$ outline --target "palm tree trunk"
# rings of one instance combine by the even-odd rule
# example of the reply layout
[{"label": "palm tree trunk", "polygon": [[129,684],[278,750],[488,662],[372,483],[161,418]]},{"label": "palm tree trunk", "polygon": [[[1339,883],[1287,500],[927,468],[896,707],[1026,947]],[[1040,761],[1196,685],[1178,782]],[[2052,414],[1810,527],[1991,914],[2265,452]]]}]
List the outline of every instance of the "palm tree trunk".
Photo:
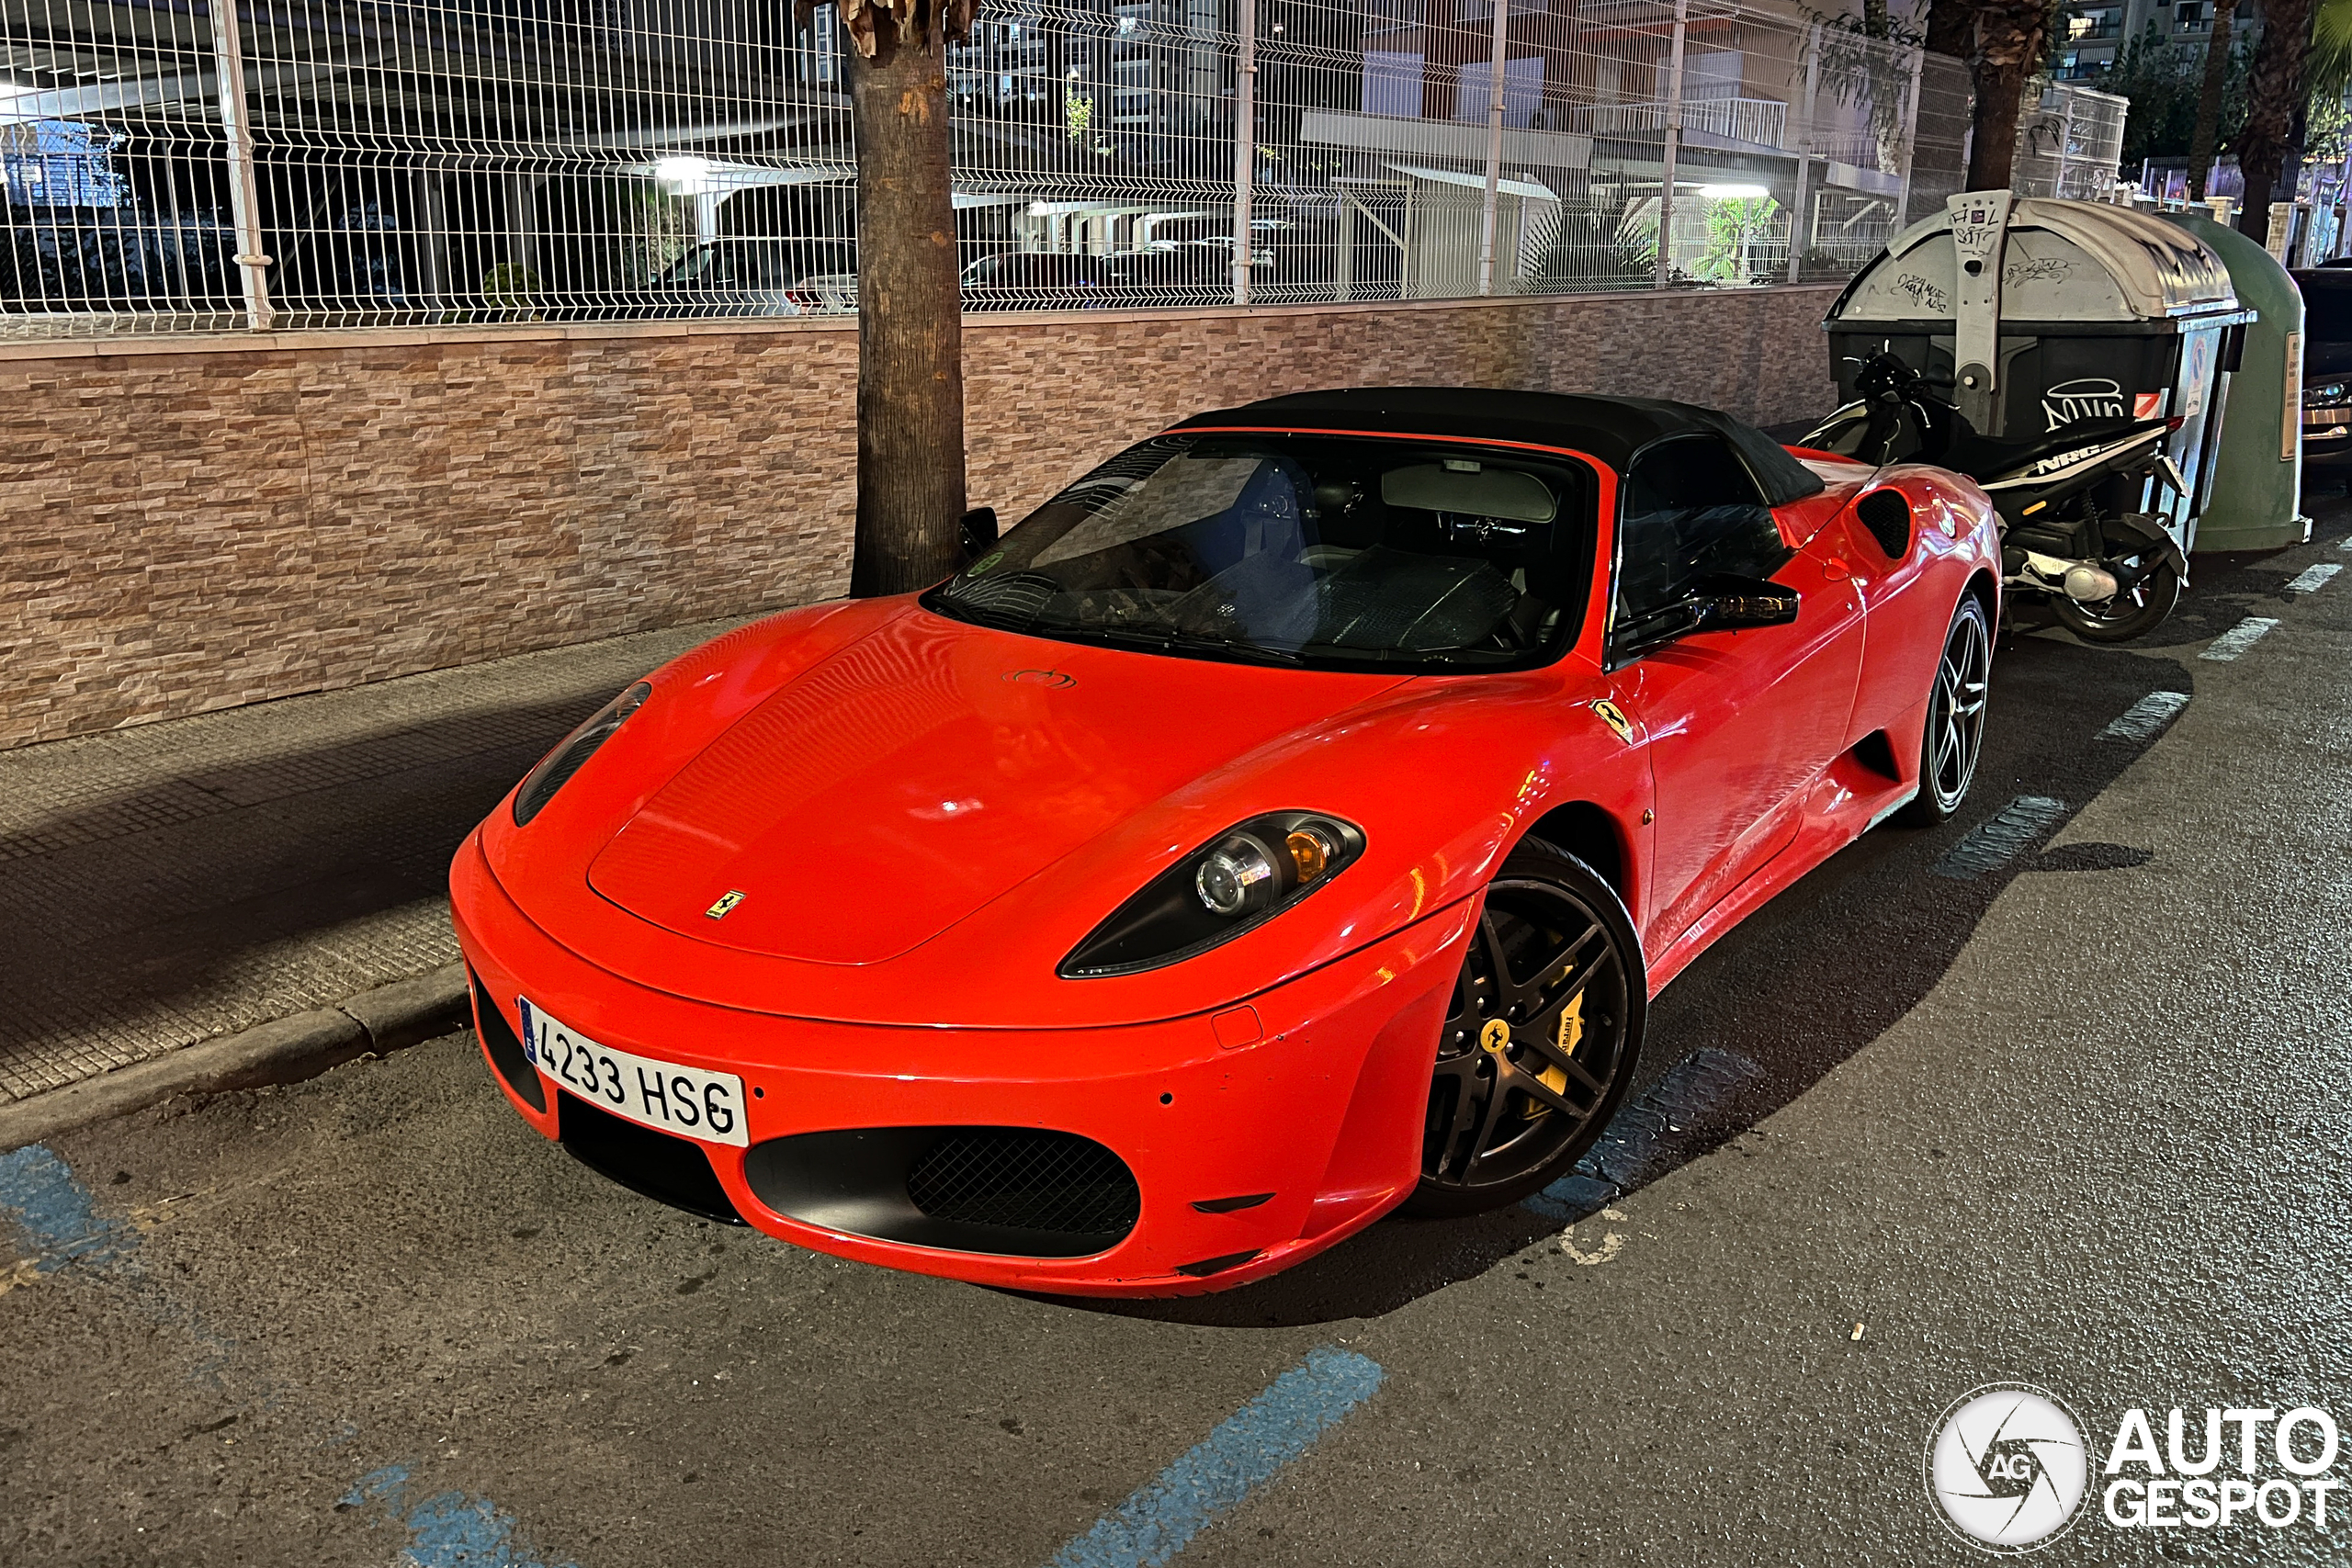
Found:
[{"label": "palm tree trunk", "polygon": [[1924,48],[1929,52],[1965,61],[1972,54],[1973,46],[1973,14],[1967,0],[1929,0],[1925,24]]},{"label": "palm tree trunk", "polygon": [[1976,98],[1967,186],[1973,190],[2007,189],[2011,183],[2023,88],[2041,62],[2051,13],[2045,0],[1978,0],[1973,6],[1974,35],[1970,62]]},{"label": "palm tree trunk", "polygon": [[2238,0],[2214,0],[2214,15],[2205,62],[2189,154],[2188,180],[2192,200],[2202,201],[2208,194],[2208,181],[2216,148],[2221,104],[2228,72],[2233,24]]},{"label": "palm tree trunk", "polygon": [[851,593],[865,597],[917,591],[951,574],[959,563],[958,525],[967,502],[958,254],[952,201],[944,23],[952,8],[931,0],[871,0],[842,7],[854,47],[846,53],[858,161],[859,306],[857,500]]},{"label": "palm tree trunk", "polygon": [[2307,62],[2312,17],[2312,0],[2263,0],[2264,28],[2248,73],[2248,119],[2238,141],[2238,156],[2245,187],[2238,223],[2240,231],[2262,243],[2268,243],[2270,204],[2284,175],[2288,197],[2292,199],[2295,170],[2285,169],[2294,125],[2305,96]]}]

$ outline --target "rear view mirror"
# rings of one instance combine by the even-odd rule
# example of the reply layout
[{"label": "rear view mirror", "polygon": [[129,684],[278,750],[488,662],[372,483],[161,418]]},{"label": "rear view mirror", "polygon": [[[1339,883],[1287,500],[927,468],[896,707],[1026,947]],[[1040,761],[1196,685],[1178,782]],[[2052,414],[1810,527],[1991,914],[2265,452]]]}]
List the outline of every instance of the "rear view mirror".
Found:
[{"label": "rear view mirror", "polygon": [[1798,591],[1770,581],[1725,574],[1702,579],[1679,599],[1621,626],[1615,643],[1620,656],[1628,656],[1687,636],[1706,632],[1758,628],[1791,624],[1798,618],[1801,602]]},{"label": "rear view mirror", "polygon": [[998,517],[993,507],[983,506],[967,511],[959,522],[959,543],[967,563],[976,560],[997,544],[1000,532]]}]

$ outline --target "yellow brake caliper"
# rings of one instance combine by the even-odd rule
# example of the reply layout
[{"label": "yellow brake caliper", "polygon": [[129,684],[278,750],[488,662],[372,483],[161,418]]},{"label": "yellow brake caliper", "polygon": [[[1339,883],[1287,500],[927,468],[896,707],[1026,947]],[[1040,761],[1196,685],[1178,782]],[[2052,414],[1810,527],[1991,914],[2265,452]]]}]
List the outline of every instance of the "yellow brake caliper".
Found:
[{"label": "yellow brake caliper", "polygon": [[[1573,1055],[1584,1037],[1585,1026],[1581,1014],[1582,996],[1581,990],[1560,1010],[1556,1038],[1557,1046],[1563,1055]],[[1488,1020],[1481,1028],[1479,1041],[1481,1047],[1499,1059],[1510,1048],[1510,1035],[1509,1024],[1499,1017]],[[1532,1076],[1555,1093],[1565,1095],[1568,1087],[1566,1070],[1555,1063],[1547,1063],[1542,1072]],[[1546,1113],[1551,1107],[1530,1097],[1529,1114],[1533,1115]]]}]

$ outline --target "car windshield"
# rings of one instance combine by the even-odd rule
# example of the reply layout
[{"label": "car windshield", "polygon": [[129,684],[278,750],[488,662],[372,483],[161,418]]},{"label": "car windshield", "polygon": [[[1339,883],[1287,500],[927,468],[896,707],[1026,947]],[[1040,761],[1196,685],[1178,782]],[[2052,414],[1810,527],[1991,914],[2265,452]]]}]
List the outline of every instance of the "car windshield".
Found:
[{"label": "car windshield", "polygon": [[1174,434],[1127,450],[1047,502],[967,570],[925,597],[928,607],[951,616],[1026,634],[1206,657],[1338,667],[1511,668],[1544,662],[1575,638],[1591,581],[1594,530],[1591,472],[1571,459],[1549,460],[1469,444],[1335,435]]}]

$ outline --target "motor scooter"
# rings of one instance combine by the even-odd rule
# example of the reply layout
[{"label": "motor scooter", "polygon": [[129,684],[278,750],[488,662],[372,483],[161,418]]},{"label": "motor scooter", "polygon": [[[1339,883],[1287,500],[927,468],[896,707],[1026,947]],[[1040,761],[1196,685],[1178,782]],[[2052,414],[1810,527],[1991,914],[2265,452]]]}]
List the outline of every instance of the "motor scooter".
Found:
[{"label": "motor scooter", "polygon": [[1947,468],[1975,480],[1994,501],[2000,520],[2006,587],[2009,592],[2049,601],[2059,622],[2088,642],[2120,642],[2145,636],[2170,615],[2187,578],[2187,558],[2157,516],[2129,509],[2153,476],[2185,495],[2188,485],[2162,446],[2170,425],[2166,420],[2090,419],[2074,422],[2046,434],[2017,439],[1984,436],[1938,389],[1952,383],[1931,379],[1890,353],[1866,361],[1856,377],[1857,400],[1838,410],[1796,444],[1875,466],[1908,461]]}]

